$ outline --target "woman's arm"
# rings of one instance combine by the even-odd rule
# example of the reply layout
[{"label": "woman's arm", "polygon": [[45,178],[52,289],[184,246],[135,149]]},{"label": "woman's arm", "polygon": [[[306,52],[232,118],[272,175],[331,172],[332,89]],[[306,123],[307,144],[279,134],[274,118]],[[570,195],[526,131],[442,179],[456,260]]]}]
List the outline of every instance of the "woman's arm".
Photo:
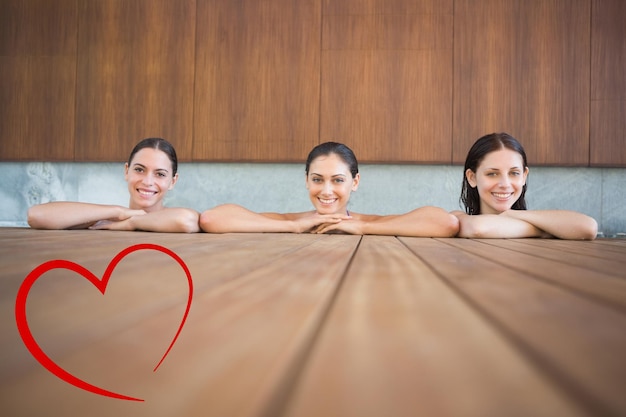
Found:
[{"label": "woman's arm", "polygon": [[452,212],[459,220],[459,230],[458,237],[471,238],[515,238],[538,237],[551,237],[547,233],[525,221],[505,216],[492,214],[474,215],[469,215],[459,211]]},{"label": "woman's arm", "polygon": [[75,202],[51,202],[30,207],[28,211],[28,223],[32,228],[41,229],[83,229],[88,227],[101,220],[122,221],[134,216],[146,214],[143,210],[132,210],[125,207],[113,205],[105,205]]},{"label": "woman's arm", "polygon": [[429,237],[452,237],[457,234],[459,226],[458,219],[453,215],[438,207],[427,206],[421,207],[404,214],[383,216],[371,215],[359,215],[355,214],[353,219],[343,220],[335,224],[324,225],[316,229],[316,233],[324,233],[333,230],[337,230],[353,234],[389,235],[394,236]]},{"label": "woman's arm", "polygon": [[200,216],[200,226],[203,231],[213,233],[246,232],[280,232],[303,233],[322,223],[335,223],[349,217],[336,215],[320,215],[314,212],[308,213],[256,213],[236,204],[224,204],[205,211]]},{"label": "woman's arm", "polygon": [[549,234],[557,238],[574,240],[581,239],[592,240],[596,238],[597,232],[597,223],[593,218],[578,212],[566,210],[508,210],[498,215],[504,217],[524,221]]},{"label": "woman's arm", "polygon": [[154,232],[177,233],[192,233],[199,232],[199,213],[194,210],[183,208],[163,208],[163,209],[141,215],[133,216],[121,221],[100,221],[93,225],[90,229],[109,230],[137,230]]}]

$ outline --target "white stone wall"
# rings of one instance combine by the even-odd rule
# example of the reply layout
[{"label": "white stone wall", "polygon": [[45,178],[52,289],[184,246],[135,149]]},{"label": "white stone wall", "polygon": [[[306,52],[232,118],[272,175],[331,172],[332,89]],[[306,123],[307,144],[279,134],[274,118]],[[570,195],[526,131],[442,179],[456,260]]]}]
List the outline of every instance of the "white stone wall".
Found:
[{"label": "white stone wall", "polygon": [[[304,183],[304,164],[181,163],[179,167],[179,182],[167,196],[166,205],[189,207],[201,211],[222,203],[237,203],[256,211],[293,212],[311,209]],[[123,176],[124,163],[52,163],[42,162],[22,163],[0,162],[0,226],[26,226],[26,211],[29,206],[43,202],[63,200],[125,205],[129,202],[127,188]],[[608,168],[595,168],[531,167],[528,183],[527,200],[530,209],[569,209],[582,212],[596,218],[602,235],[625,237],[626,229],[626,169]],[[434,205],[450,211],[460,208],[459,199],[463,166],[400,165],[378,165],[360,164],[361,181],[358,191],[352,195],[349,209],[363,213],[389,214],[405,212],[419,206]]]}]

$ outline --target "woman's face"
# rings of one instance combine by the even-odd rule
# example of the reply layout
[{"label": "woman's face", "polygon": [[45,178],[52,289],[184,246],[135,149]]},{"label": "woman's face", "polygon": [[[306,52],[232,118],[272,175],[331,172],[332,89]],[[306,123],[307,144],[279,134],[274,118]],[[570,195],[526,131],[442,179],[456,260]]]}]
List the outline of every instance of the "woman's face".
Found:
[{"label": "woman's face", "polygon": [[129,207],[132,209],[142,209],[148,212],[158,210],[163,208],[163,199],[168,190],[172,189],[177,180],[178,174],[173,175],[172,169],[172,164],[166,153],[160,150],[151,148],[143,148],[136,153],[130,163],[125,165],[125,178],[127,182],[130,195],[130,200]]},{"label": "woman's face", "polygon": [[480,214],[498,214],[511,208],[514,203],[520,198],[528,173],[528,167],[524,167],[522,156],[513,150],[505,148],[487,154],[480,163],[475,173],[469,169],[465,173],[470,186],[477,189],[480,199]]},{"label": "woman's face", "polygon": [[343,214],[347,213],[347,206],[351,192],[357,189],[359,181],[359,173],[353,179],[348,165],[337,154],[321,155],[313,160],[309,167],[309,172],[306,178],[306,188],[308,189],[310,199],[319,214]]}]

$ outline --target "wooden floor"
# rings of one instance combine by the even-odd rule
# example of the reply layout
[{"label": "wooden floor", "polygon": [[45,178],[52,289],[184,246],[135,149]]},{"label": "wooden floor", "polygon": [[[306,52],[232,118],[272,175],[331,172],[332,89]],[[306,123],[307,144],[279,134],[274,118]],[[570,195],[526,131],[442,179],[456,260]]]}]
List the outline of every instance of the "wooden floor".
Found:
[{"label": "wooden floor", "polygon": [[[534,239],[508,240],[431,239],[372,236],[269,234],[191,235],[93,231],[40,231],[8,228],[0,230],[0,412],[2,416],[265,416],[380,417],[423,416],[626,416],[626,240],[567,241]],[[100,278],[116,253],[142,242],[160,245],[176,253],[188,267],[193,279],[193,302],[184,328],[162,365],[152,372],[175,335],[183,317],[190,290],[185,272],[173,258],[154,249],[129,253],[114,270],[104,295],[78,273],[58,268],[41,275],[29,291],[26,307],[29,328],[41,349],[61,368],[94,386],[145,400],[141,402],[109,398],[80,389],[56,377],[42,366],[27,349],[18,332],[15,313],[18,290],[30,272],[46,261],[62,259],[82,265]]]}]

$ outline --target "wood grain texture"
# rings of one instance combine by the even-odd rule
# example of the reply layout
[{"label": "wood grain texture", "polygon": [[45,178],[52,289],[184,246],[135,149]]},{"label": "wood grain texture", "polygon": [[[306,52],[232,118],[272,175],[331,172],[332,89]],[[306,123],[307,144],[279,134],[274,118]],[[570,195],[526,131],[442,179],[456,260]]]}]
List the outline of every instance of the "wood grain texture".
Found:
[{"label": "wood grain texture", "polygon": [[483,134],[507,130],[524,144],[531,165],[626,167],[626,41],[626,4],[621,0],[276,0],[267,1],[185,0],[1,0],[0,5],[0,159],[10,161],[124,161],[135,142],[152,135],[166,138],[175,145],[180,161],[261,162],[302,162],[312,147],[326,140],[344,141],[354,149],[361,162],[462,164],[470,145]]},{"label": "wood grain texture", "polygon": [[[483,240],[453,240],[449,243],[463,250],[488,259],[494,259],[498,263],[513,270],[518,270],[542,280],[577,292],[583,296],[595,299],[604,304],[610,305],[626,314],[626,263],[618,261],[614,253],[607,256],[594,258],[588,244],[580,249],[587,251],[584,257],[582,253],[572,252],[559,248],[558,241],[552,241],[548,244],[533,244],[544,242],[526,239],[518,241],[508,240],[494,242],[489,239]],[[571,245],[564,245],[569,249],[573,249]],[[565,243],[575,243],[569,241]],[[597,284],[601,281],[602,285]]]},{"label": "wood grain texture", "polygon": [[[4,414],[15,416],[212,416],[418,416],[622,416],[626,411],[623,390],[626,372],[623,356],[626,340],[624,277],[616,267],[625,263],[626,243],[620,240],[566,241],[551,239],[438,239],[371,236],[254,233],[228,234],[34,230],[26,228],[0,228],[0,355],[0,402]],[[83,391],[51,375],[31,356],[20,337],[15,322],[15,297],[24,278],[39,264],[54,259],[70,260],[100,276],[116,253],[139,242],[161,245],[180,255],[193,276],[194,296],[188,320],[177,342],[157,372],[152,372],[179,323],[187,296],[187,279],[177,263],[158,251],[132,252],[117,265],[104,296],[77,274],[62,270],[47,271],[32,287],[27,304],[27,317],[36,339],[54,360],[80,377],[108,389],[145,399],[144,403],[115,400]]]},{"label": "wood grain texture", "polygon": [[592,9],[591,42],[591,105],[590,136],[591,166],[626,166],[626,31],[626,2],[619,0],[594,0]]},{"label": "wood grain texture", "polygon": [[530,165],[589,165],[589,135],[590,0],[560,0],[554,1],[530,0],[460,0],[455,2],[453,163],[463,163],[467,152],[476,139],[488,133],[505,131],[513,135],[524,145]]},{"label": "wood grain texture", "polygon": [[168,0],[98,0],[81,2],[79,13],[80,26],[79,30],[76,121],[76,160],[107,161],[125,161],[133,146],[140,140],[147,137],[163,137],[174,145],[180,160],[191,160],[193,104],[195,20],[195,0],[172,1]]},{"label": "wood grain texture", "polygon": [[558,381],[570,396],[593,415],[620,415],[626,408],[626,399],[622,399],[618,392],[622,392],[626,378],[626,363],[621,359],[626,348],[626,321],[623,313],[604,304],[535,278],[541,274],[541,263],[535,263],[537,270],[533,272],[514,270],[491,259],[463,251],[443,241],[433,241],[417,242],[402,238],[418,257],[427,260],[430,267],[466,299],[473,306],[480,311],[543,369],[553,380]]},{"label": "wood grain texture", "polygon": [[453,4],[452,0],[419,0],[415,1],[399,0],[344,0],[340,1],[332,0],[324,0],[323,5],[323,9],[324,15],[332,15],[345,14],[349,15],[360,14],[395,14],[399,15],[406,14],[452,14]]},{"label": "wood grain texture", "polygon": [[[299,364],[302,349],[306,350],[338,287],[360,237],[278,234],[238,235],[193,235],[194,244],[182,236],[182,242],[163,234],[152,240],[173,249],[184,259],[194,278],[195,295],[190,316],[179,341],[157,373],[150,372],[180,318],[180,297],[185,285],[180,269],[160,253],[137,253],[122,262],[110,282],[110,293],[104,298],[88,285],[81,288],[81,279],[67,280],[59,273],[47,277],[38,290],[31,295],[31,328],[36,328],[39,342],[47,347],[64,368],[90,377],[95,382],[145,398],[146,402],[139,407],[126,401],[115,401],[83,392],[55,379],[21,352],[12,363],[3,363],[0,399],[12,412],[45,415],[46,409],[62,409],[68,394],[73,397],[72,411],[94,415],[130,414],[138,416],[219,416],[256,415],[269,406],[291,367]],[[33,401],[8,400],[23,398],[28,387],[35,385],[47,388],[33,392]],[[102,255],[95,263],[85,261],[85,266],[97,272],[109,259]],[[74,253],[73,260],[82,259],[75,247],[80,238],[64,249]],[[119,236],[133,241],[133,233],[123,233]],[[55,303],[66,297],[71,301],[62,305]],[[30,241],[33,247],[45,241]],[[91,305],[83,315],[75,314]],[[285,268],[292,268],[294,274],[285,273]],[[9,378],[14,381],[9,385],[2,383]],[[109,299],[115,300],[113,305],[104,302]],[[62,326],[52,325],[59,320]]]},{"label": "wood grain texture", "polygon": [[376,2],[359,4],[334,2],[325,9],[322,38],[322,74],[320,132],[320,141],[333,140],[346,143],[353,148],[361,162],[400,162],[449,163],[451,159],[452,65],[452,16],[447,7],[451,2],[439,2],[439,8],[426,1],[409,8],[406,3],[393,3],[396,7],[391,10],[391,4]]},{"label": "wood grain texture", "polygon": [[77,0],[65,0],[52,2],[44,0],[3,0],[0,4],[0,160],[50,160],[54,161],[74,160],[75,91],[77,36]]},{"label": "wood grain texture", "polygon": [[[494,415],[521,416],[532,415],[559,416],[582,415],[543,374],[527,362],[465,302],[454,294],[433,270],[393,237],[365,236],[343,285],[342,290],[313,350],[284,413],[288,416],[398,416],[483,416]],[[425,239],[406,239],[418,248]]]},{"label": "wood grain texture", "polygon": [[198,0],[198,37],[196,47],[196,77],[194,115],[194,140],[193,153],[195,161],[285,161],[302,162],[312,147],[318,144],[319,132],[320,0],[233,1],[215,0]]}]

